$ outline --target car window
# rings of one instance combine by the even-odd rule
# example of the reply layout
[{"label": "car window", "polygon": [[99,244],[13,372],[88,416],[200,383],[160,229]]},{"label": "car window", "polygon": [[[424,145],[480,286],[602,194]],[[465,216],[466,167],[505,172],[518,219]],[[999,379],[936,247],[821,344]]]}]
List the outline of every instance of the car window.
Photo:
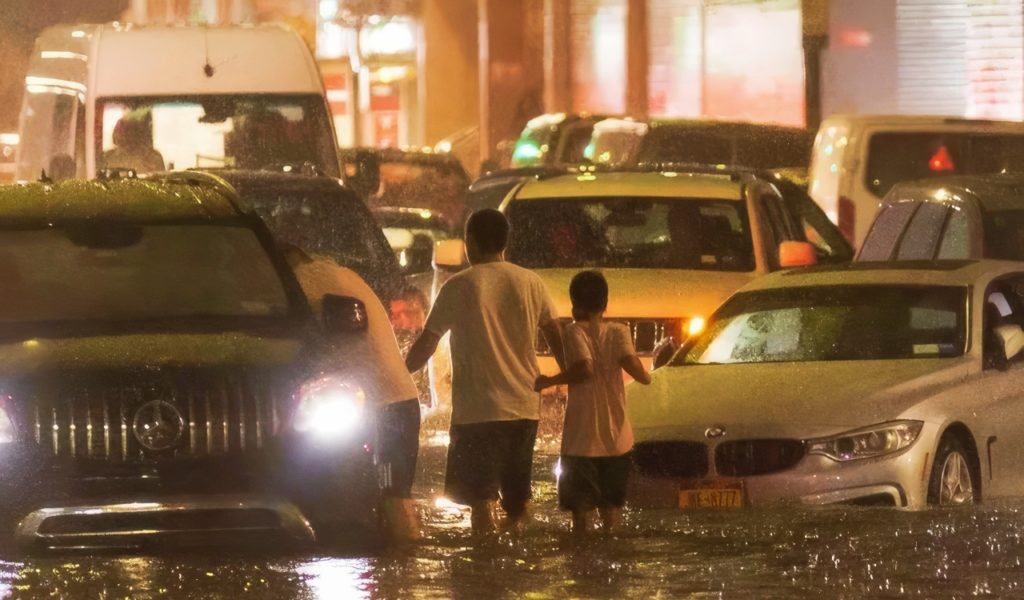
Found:
[{"label": "car window", "polygon": [[971,258],[971,250],[969,220],[966,210],[959,207],[951,207],[943,234],[937,257],[941,260],[963,260]]},{"label": "car window", "polygon": [[594,197],[563,199],[536,199],[513,201],[506,211],[515,235],[511,237],[508,255],[512,262],[528,268],[653,268],[722,271],[750,271],[755,268],[747,213],[743,203],[735,201],[646,197]]},{"label": "car window", "polygon": [[683,355],[684,364],[752,363],[928,358],[958,356],[964,352],[966,333],[966,289],[958,287],[927,286],[850,285],[768,290],[741,294],[728,301],[715,316],[710,326]]},{"label": "car window", "polygon": [[915,202],[901,202],[884,207],[876,218],[862,246],[858,259],[860,261],[885,261],[891,258],[902,233],[921,203]]},{"label": "car window", "polygon": [[1024,167],[1024,135],[1000,135],[976,133],[936,133],[879,133],[872,136],[869,145],[865,184],[869,190],[877,196],[882,198],[897,182],[958,174],[989,174],[1021,171]]},{"label": "car window", "polygon": [[950,209],[945,205],[925,201],[915,213],[905,231],[900,243],[896,258],[900,260],[930,260],[935,257],[936,249]]},{"label": "car window", "polygon": [[792,218],[797,221],[805,239],[815,247],[819,262],[828,263],[849,262],[853,257],[853,249],[837,228],[814,201],[795,185],[781,180],[777,185],[783,195],[785,205]]},{"label": "car window", "polygon": [[984,229],[984,257],[1008,260],[1024,260],[1024,211],[997,211],[993,212],[986,212],[983,217]]},{"label": "car window", "polygon": [[778,245],[783,241],[797,239],[789,221],[787,213],[783,210],[779,198],[773,194],[764,194],[758,200],[762,209],[762,215],[768,235],[764,237],[767,245],[765,249],[770,265],[774,268],[778,268]]}]

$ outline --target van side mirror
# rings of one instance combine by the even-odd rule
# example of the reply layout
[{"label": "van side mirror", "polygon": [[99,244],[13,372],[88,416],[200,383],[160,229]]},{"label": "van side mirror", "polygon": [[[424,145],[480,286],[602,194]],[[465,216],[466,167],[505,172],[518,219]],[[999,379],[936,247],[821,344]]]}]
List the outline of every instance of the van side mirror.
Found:
[{"label": "van side mirror", "polygon": [[368,317],[365,305],[362,301],[352,297],[327,294],[322,298],[322,317],[324,329],[328,335],[339,335],[362,332],[368,329]]},{"label": "van side mirror", "polygon": [[779,261],[780,267],[786,268],[812,266],[818,263],[816,249],[812,244],[802,241],[788,240],[780,243],[778,250]]},{"label": "van side mirror", "polygon": [[668,364],[679,349],[679,346],[672,337],[667,337],[657,344],[652,353],[653,358],[652,367],[652,371],[660,368]]},{"label": "van side mirror", "polygon": [[434,246],[433,264],[436,269],[452,271],[460,270],[469,264],[466,257],[464,241],[459,239],[440,240]]}]

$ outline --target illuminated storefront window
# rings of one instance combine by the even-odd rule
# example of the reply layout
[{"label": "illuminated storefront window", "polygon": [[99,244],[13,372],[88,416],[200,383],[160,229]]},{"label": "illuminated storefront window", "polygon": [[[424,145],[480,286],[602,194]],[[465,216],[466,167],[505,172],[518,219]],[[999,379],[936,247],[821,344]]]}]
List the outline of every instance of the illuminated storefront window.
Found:
[{"label": "illuminated storefront window", "polygon": [[626,0],[574,0],[572,6],[573,105],[576,111],[619,114],[625,111]]}]

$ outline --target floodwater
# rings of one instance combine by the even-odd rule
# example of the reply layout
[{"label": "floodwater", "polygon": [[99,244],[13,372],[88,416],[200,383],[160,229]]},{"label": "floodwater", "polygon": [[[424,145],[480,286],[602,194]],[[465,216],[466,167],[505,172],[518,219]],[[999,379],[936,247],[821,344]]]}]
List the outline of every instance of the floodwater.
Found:
[{"label": "floodwater", "polygon": [[1024,502],[984,506],[972,509],[913,512],[869,508],[787,509],[713,512],[636,511],[629,514],[623,535],[608,540],[596,535],[581,544],[567,534],[567,518],[554,507],[553,457],[539,455],[536,465],[536,512],[531,526],[521,538],[499,537],[472,540],[468,531],[468,513],[436,500],[443,472],[443,446],[424,447],[418,494],[428,536],[423,543],[373,556],[346,556],[203,553],[150,556],[109,556],[34,558],[0,562],[0,598],[194,598],[198,599],[279,598],[337,599],[380,598],[528,599],[561,598],[756,598],[969,597],[1024,596]]}]

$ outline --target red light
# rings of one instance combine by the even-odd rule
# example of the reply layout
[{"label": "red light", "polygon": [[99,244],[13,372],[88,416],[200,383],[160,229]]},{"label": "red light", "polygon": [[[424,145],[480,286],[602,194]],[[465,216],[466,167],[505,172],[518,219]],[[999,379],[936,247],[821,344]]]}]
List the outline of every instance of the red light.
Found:
[{"label": "red light", "polygon": [[950,172],[955,170],[955,165],[949,152],[945,145],[941,145],[929,160],[929,167],[932,172]]},{"label": "red light", "polygon": [[862,29],[847,29],[839,32],[838,38],[839,46],[847,48],[866,48],[872,44],[872,36],[870,32]]}]

